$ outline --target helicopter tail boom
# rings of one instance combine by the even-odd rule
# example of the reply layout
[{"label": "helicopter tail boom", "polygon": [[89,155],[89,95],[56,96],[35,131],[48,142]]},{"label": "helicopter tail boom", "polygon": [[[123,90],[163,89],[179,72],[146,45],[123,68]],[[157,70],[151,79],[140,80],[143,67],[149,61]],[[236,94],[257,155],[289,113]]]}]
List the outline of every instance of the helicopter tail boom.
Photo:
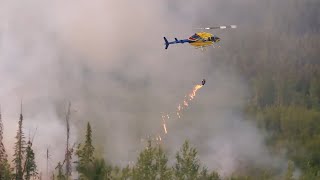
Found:
[{"label": "helicopter tail boom", "polygon": [[190,40],[189,39],[185,39],[179,40],[176,38],[175,37],[175,41],[169,42],[168,41],[166,38],[167,37],[164,37],[165,45],[165,49],[167,49],[170,44],[177,44],[182,43],[180,44],[186,43],[190,43]]}]

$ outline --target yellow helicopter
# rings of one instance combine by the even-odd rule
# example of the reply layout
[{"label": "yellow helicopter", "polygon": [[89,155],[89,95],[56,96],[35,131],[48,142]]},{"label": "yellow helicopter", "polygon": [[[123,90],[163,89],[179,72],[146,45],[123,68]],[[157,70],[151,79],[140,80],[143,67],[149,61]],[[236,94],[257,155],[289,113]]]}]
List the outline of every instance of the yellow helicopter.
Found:
[{"label": "yellow helicopter", "polygon": [[[196,33],[187,39],[177,40],[179,39],[175,38],[175,41],[170,42],[169,43],[165,36],[164,38],[165,44],[165,49],[167,49],[170,44],[188,43],[193,46],[197,48],[201,48],[203,50],[204,47],[212,46],[215,42],[216,43],[220,41],[220,38],[210,33],[206,32],[199,32],[197,33]],[[227,26],[208,27],[206,28],[196,28],[199,29],[203,29],[207,30],[214,29],[220,29],[233,28],[237,28],[237,26],[235,25],[229,25]]]}]

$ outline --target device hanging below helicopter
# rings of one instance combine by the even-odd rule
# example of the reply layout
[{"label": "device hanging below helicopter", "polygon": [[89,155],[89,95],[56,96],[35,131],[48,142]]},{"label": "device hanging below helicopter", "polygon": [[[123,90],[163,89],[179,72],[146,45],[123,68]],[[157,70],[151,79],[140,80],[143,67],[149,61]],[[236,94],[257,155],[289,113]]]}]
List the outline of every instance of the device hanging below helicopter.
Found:
[{"label": "device hanging below helicopter", "polygon": [[206,81],[204,78],[202,81],[202,85],[205,85]]}]

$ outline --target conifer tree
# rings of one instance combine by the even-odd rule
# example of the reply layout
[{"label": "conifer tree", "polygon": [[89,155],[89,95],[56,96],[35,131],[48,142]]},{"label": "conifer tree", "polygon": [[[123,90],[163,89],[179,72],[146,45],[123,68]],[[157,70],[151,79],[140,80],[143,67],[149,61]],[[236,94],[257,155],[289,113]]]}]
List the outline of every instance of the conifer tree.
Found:
[{"label": "conifer tree", "polygon": [[122,173],[120,179],[122,180],[126,180],[130,179],[130,178],[132,175],[132,171],[130,167],[128,166],[130,165],[126,166],[126,167],[122,169]]},{"label": "conifer tree", "polygon": [[92,144],[92,132],[91,127],[89,121],[87,124],[87,129],[86,133],[85,142],[83,146],[82,147],[80,143],[78,146],[78,150],[77,148],[76,154],[78,157],[79,158],[78,162],[77,169],[80,173],[80,179],[82,179],[84,178],[82,173],[80,171],[84,169],[86,169],[86,167],[90,166],[91,162],[92,164],[94,160],[94,155],[93,157],[94,152],[94,148]]},{"label": "conifer tree", "polygon": [[[132,168],[131,173],[132,171],[131,176],[134,180],[145,179],[146,179],[168,180],[173,179],[173,174],[172,169],[168,167],[167,162],[168,164],[168,159],[165,153],[160,145],[156,147],[153,147],[151,142],[149,139],[146,149],[140,153],[136,164],[134,168]],[[130,171],[128,166],[126,171]],[[125,178],[127,178],[131,175],[129,175]]]},{"label": "conifer tree", "polygon": [[175,175],[176,178],[180,180],[184,180],[195,179],[198,177],[199,173],[200,163],[198,158],[197,157],[197,150],[194,148],[190,147],[189,143],[190,142],[186,141],[185,142],[180,150],[181,151],[177,153],[176,158],[177,161],[174,167]]},{"label": "conifer tree", "polygon": [[320,169],[318,169],[314,167],[312,167],[308,162],[307,168],[299,178],[299,180],[316,180],[320,179]]},{"label": "conifer tree", "polygon": [[213,170],[210,174],[207,169],[208,168],[203,168],[201,172],[200,171],[200,175],[198,179],[199,180],[219,180],[221,179],[218,173],[214,171]]},{"label": "conifer tree", "polygon": [[135,167],[133,170],[133,178],[134,180],[149,179],[155,179],[156,177],[156,172],[155,159],[155,149],[152,147],[151,142],[152,141],[148,141],[148,144],[146,148],[143,152],[141,152],[139,156]]},{"label": "conifer tree", "polygon": [[3,126],[1,114],[1,106],[0,109],[0,165],[6,158],[7,160],[7,156],[3,142]]},{"label": "conifer tree", "polygon": [[15,137],[17,141],[15,144],[14,155],[14,159],[13,159],[15,170],[15,179],[18,180],[22,180],[23,178],[23,166],[25,150],[26,143],[24,139],[24,135],[22,129],[23,122],[22,107],[21,110],[20,116],[18,129],[16,137]]},{"label": "conifer tree", "polygon": [[166,155],[160,145],[156,148],[155,153],[156,168],[157,174],[157,179],[162,180],[167,180],[172,179],[172,173],[171,169],[167,166],[168,159]]},{"label": "conifer tree", "polygon": [[26,153],[25,168],[24,173],[25,171],[25,177],[24,175],[25,180],[30,180],[31,177],[36,177],[38,175],[37,170],[37,168],[35,160],[35,156],[32,148],[32,144],[30,140],[28,141],[28,145],[26,149]]},{"label": "conifer tree", "polygon": [[289,160],[288,165],[287,171],[285,176],[285,180],[293,180],[293,177],[294,165],[292,161],[290,161]]},{"label": "conifer tree", "polygon": [[0,180],[11,180],[12,178],[12,171],[10,167],[10,165],[6,159],[4,160],[0,163]]},{"label": "conifer tree", "polygon": [[11,179],[11,173],[10,166],[7,160],[7,156],[3,142],[3,127],[1,113],[1,106],[0,108],[0,180],[5,179],[3,180],[7,180]]},{"label": "conifer tree", "polygon": [[80,167],[79,170],[79,172],[83,175],[79,178],[81,179],[90,180],[103,180],[110,179],[110,171],[105,162],[104,159],[96,158],[98,159],[94,159],[94,161],[85,166]]},{"label": "conifer tree", "polygon": [[112,166],[111,173],[111,177],[109,177],[113,180],[121,180],[122,178],[122,172],[120,167],[116,166],[114,166],[113,168]]}]

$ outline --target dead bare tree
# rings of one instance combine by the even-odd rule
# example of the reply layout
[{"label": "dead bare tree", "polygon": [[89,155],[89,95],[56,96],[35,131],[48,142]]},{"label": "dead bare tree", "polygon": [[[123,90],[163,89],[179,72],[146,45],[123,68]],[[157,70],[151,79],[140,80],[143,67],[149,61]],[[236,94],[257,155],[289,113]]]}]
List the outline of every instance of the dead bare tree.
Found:
[{"label": "dead bare tree", "polygon": [[46,178],[50,177],[49,176],[48,172],[48,168],[49,154],[49,148],[47,148],[46,157]]},{"label": "dead bare tree", "polygon": [[67,133],[67,137],[66,150],[65,154],[66,170],[66,176],[67,180],[68,180],[71,175],[71,156],[72,152],[70,150],[69,146],[70,130],[70,123],[69,123],[71,111],[71,102],[69,102],[68,105],[68,107],[66,115],[66,119]]},{"label": "dead bare tree", "polygon": [[65,156],[64,160],[61,165],[60,161],[55,169],[58,169],[59,171],[59,176],[63,176],[62,173],[62,168],[64,165],[65,163],[65,179],[69,180],[70,177],[72,173],[71,166],[72,155],[74,150],[75,144],[71,147],[70,146],[70,125],[71,107],[71,101],[70,103],[69,101],[68,106],[66,113],[66,126],[67,132],[66,130],[67,136],[66,145]]}]

